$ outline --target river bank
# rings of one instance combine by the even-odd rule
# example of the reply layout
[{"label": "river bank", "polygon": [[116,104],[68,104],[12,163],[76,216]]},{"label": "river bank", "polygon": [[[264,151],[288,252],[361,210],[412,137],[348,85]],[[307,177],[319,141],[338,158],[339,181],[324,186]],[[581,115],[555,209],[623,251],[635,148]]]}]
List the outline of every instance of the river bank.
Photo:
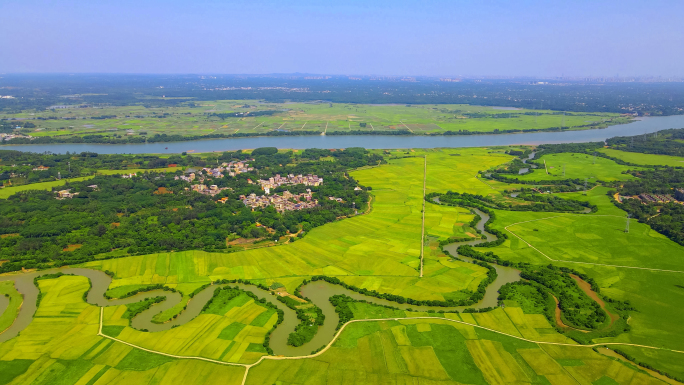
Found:
[{"label": "river bank", "polygon": [[534,132],[510,134],[483,134],[447,136],[439,135],[422,136],[418,135],[337,135],[250,137],[173,142],[129,144],[93,144],[89,143],[67,144],[40,144],[0,145],[0,150],[10,150],[60,153],[89,151],[104,154],[137,154],[150,153],[169,154],[187,152],[202,153],[220,151],[232,151],[240,149],[251,149],[261,147],[275,147],[283,149],[334,148],[362,147],[370,149],[411,148],[453,148],[495,146],[552,144],[557,143],[586,142],[603,141],[611,137],[645,134],[671,128],[684,128],[684,115],[662,117],[645,117],[630,123],[610,126],[606,128],[572,131]]}]

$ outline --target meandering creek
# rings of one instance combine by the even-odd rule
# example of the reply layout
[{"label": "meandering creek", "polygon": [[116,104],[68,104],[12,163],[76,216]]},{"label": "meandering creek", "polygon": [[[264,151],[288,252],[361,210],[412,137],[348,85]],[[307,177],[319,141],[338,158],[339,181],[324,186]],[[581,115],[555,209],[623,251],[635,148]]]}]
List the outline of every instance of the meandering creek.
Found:
[{"label": "meandering creek", "polygon": [[[83,276],[90,279],[92,286],[86,298],[88,303],[101,307],[123,305],[138,302],[147,298],[164,297],[164,302],[155,304],[135,317],[131,323],[132,327],[141,330],[145,329],[152,333],[171,329],[175,326],[185,324],[199,315],[204,305],[211,299],[216,288],[226,285],[214,285],[207,287],[192,298],[185,309],[175,319],[162,324],[151,322],[154,316],[178,304],[182,300],[179,293],[160,290],[145,292],[123,299],[106,299],[104,295],[111,283],[111,277],[101,271],[83,268],[61,268],[34,272],[0,276],[0,281],[13,280],[17,290],[23,295],[24,301],[15,322],[10,327],[0,334],[0,342],[6,341],[16,336],[31,323],[36,309],[36,300],[40,290],[34,285],[34,277],[60,272],[66,274]],[[311,341],[299,347],[287,346],[287,338],[299,323],[295,312],[277,300],[272,293],[247,284],[228,284],[253,293],[273,304],[284,312],[284,320],[271,334],[270,345],[276,355],[295,356],[306,355],[330,342],[334,336],[339,318],[329,300],[331,296],[341,294],[376,304],[390,306],[404,310],[425,311],[463,311],[466,307],[437,307],[403,304],[367,296],[324,281],[313,281],[301,287],[302,295],[310,299],[312,303],[321,308],[326,320]],[[507,283],[518,281],[520,272],[513,268],[493,264],[498,276],[487,288],[484,298],[478,303],[467,307],[477,309],[497,306],[498,289]],[[494,235],[485,231],[484,224],[490,219],[488,214],[476,209],[472,210],[481,217],[476,226],[485,236],[486,240],[479,239],[467,242],[452,243],[443,248],[453,255],[457,255],[456,249],[461,245],[466,244],[472,245],[497,239]],[[457,256],[468,262],[473,262],[469,257]],[[0,314],[5,310],[0,299]]]}]

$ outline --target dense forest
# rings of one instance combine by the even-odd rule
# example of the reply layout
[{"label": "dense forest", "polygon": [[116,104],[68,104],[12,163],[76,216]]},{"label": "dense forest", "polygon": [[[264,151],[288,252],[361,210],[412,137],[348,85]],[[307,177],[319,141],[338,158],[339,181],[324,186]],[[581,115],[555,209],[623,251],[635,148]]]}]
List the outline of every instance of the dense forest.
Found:
[{"label": "dense forest", "polygon": [[659,131],[655,133],[625,137],[616,137],[608,139],[607,143],[613,148],[625,151],[653,154],[669,155],[676,156],[684,156],[684,128],[672,129]]},{"label": "dense forest", "polygon": [[[68,190],[72,197],[61,199],[52,191],[31,190],[17,193],[0,202],[0,260],[6,260],[0,267],[0,272],[53,265],[73,264],[98,258],[192,249],[223,252],[233,251],[227,240],[238,238],[292,242],[313,228],[355,213],[354,208],[365,208],[369,199],[368,192],[345,172],[349,169],[382,162],[382,158],[359,148],[351,148],[343,151],[307,150],[298,158],[292,152],[278,153],[276,149],[265,148],[247,154],[240,151],[216,154],[216,161],[253,158],[250,164],[255,170],[230,177],[208,179],[204,182],[225,189],[213,197],[192,190],[189,182],[177,178],[183,171],[163,173],[147,172],[127,179],[117,175],[98,176],[82,182],[67,182],[54,190]],[[276,193],[287,190],[295,194],[311,188],[313,198],[320,202],[317,207],[279,213],[271,206],[252,210],[241,201],[240,195],[265,194],[254,180],[268,178],[277,174],[316,174],[324,177],[324,183],[318,186],[291,185],[278,187]],[[328,156],[334,160],[319,161],[320,156]],[[226,198],[225,203],[217,203],[218,198]],[[330,195],[342,200],[329,200]],[[42,155],[48,159],[54,155]]]},{"label": "dense forest", "polygon": [[14,99],[0,99],[0,111],[13,112],[29,109],[43,109],[51,105],[74,104],[91,104],[121,106],[140,105],[151,107],[175,106],[190,101],[257,99],[272,102],[325,100],[332,102],[355,103],[448,104],[465,104],[583,112],[608,112],[665,115],[682,114],[684,87],[681,83],[598,83],[551,80],[539,85],[536,79],[504,80],[482,79],[465,80],[458,82],[442,82],[434,78],[418,78],[410,82],[389,78],[352,80],[343,76],[332,76],[327,79],[306,79],[305,75],[262,76],[138,75],[37,75],[11,74],[0,79],[0,87],[11,87],[10,95]]},{"label": "dense forest", "polygon": [[118,154],[108,155],[89,152],[58,154],[45,154],[7,150],[0,150],[0,185],[15,185],[72,178],[94,175],[98,170],[114,170],[143,169],[164,168],[170,165],[185,166],[205,166],[207,161],[199,157],[183,155],[172,155],[168,157],[161,157],[157,155],[126,155]]}]

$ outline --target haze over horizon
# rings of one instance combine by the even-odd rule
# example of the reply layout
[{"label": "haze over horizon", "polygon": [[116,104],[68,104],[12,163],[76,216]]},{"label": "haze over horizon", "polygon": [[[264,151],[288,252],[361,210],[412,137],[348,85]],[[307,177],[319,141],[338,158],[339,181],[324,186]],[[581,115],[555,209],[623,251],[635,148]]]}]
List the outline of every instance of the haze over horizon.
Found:
[{"label": "haze over horizon", "polygon": [[290,4],[268,0],[222,2],[211,0],[200,0],[190,4],[178,1],[103,1],[95,3],[73,0],[54,2],[43,0],[9,1],[0,2],[0,13],[7,16],[0,25],[0,50],[6,54],[0,59],[0,73],[62,73],[249,74],[297,73],[401,76],[524,76],[539,77],[574,76],[612,77],[617,76],[684,76],[684,25],[678,20],[684,9],[684,2],[662,0],[646,3],[634,1],[575,1],[570,4],[550,4],[537,0],[520,1],[513,6],[502,1],[488,3],[436,1],[350,1],[340,5],[308,0]]}]

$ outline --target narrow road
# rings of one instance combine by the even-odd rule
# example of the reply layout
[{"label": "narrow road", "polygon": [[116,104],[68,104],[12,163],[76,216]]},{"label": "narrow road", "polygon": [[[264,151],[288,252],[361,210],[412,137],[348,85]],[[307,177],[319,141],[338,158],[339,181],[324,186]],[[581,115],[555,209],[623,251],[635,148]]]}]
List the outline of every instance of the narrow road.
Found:
[{"label": "narrow road", "polygon": [[425,198],[426,186],[427,164],[427,158],[424,154],[424,173],[422,201],[422,222],[421,241],[420,264],[420,277],[423,278],[423,267],[424,251],[425,229]]},{"label": "narrow road", "polygon": [[667,351],[677,353],[684,354],[684,351],[675,350],[643,345],[627,343],[613,342],[609,342],[587,345],[540,341],[536,341],[513,335],[479,325],[453,319],[433,317],[409,317],[372,319],[352,320],[344,324],[329,343],[321,350],[317,353],[303,356],[292,357],[280,356],[262,356],[257,362],[250,364],[242,364],[225,362],[202,357],[190,356],[180,356],[152,350],[141,347],[104,334],[102,333],[104,308],[101,306],[100,311],[99,328],[98,335],[112,340],[147,352],[180,359],[194,359],[223,365],[244,367],[246,369],[243,378],[242,385],[246,383],[247,377],[250,369],[265,360],[294,360],[312,358],[322,355],[330,348],[339,337],[347,326],[353,323],[364,322],[392,321],[422,319],[439,320],[461,324],[485,330],[512,338],[540,345],[550,345],[583,348],[591,348],[611,345],[628,346],[650,349]]},{"label": "narrow road", "polygon": [[414,131],[409,128],[403,121],[400,121],[401,124],[405,126],[403,127],[405,127],[412,133],[414,133]]}]

